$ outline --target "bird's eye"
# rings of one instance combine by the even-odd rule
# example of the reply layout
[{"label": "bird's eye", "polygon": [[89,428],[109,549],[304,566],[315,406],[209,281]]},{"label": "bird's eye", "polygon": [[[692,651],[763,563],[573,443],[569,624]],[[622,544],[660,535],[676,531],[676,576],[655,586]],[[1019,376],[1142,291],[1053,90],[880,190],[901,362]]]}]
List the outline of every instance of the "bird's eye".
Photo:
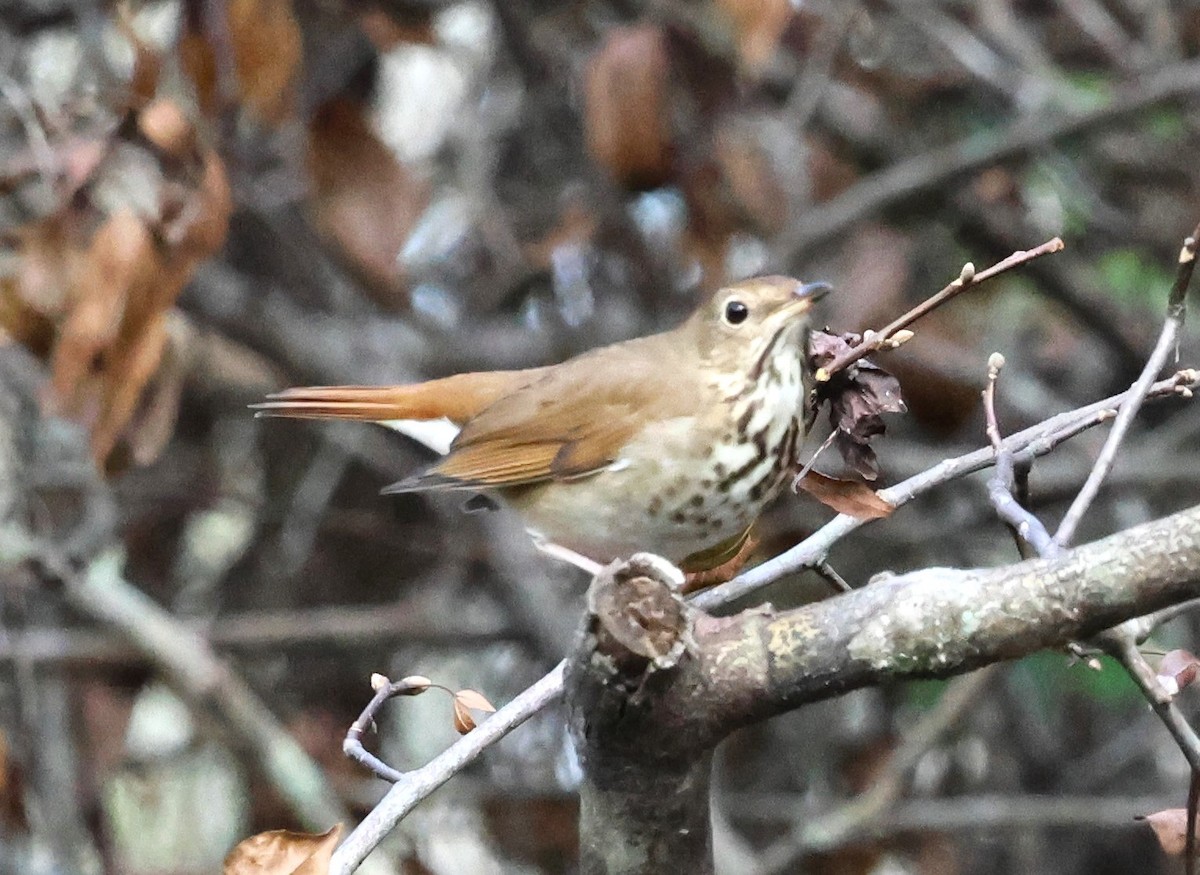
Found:
[{"label": "bird's eye", "polygon": [[726,322],[731,325],[738,325],[745,321],[749,315],[749,309],[746,304],[739,300],[733,299],[726,303],[724,311],[724,317]]}]

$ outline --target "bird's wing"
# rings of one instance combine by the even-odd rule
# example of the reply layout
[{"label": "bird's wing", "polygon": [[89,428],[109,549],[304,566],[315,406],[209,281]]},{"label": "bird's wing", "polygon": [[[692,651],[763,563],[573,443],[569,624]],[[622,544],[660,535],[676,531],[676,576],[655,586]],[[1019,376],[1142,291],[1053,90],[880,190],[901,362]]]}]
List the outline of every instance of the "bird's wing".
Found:
[{"label": "bird's wing", "polygon": [[594,474],[614,462],[625,443],[639,430],[647,418],[676,416],[695,404],[695,392],[681,381],[683,376],[657,353],[654,343],[632,342],[600,350],[601,355],[586,354],[559,365],[538,381],[498,400],[466,424],[445,458],[424,473],[389,487],[388,492],[520,485],[549,480],[566,480]]}]

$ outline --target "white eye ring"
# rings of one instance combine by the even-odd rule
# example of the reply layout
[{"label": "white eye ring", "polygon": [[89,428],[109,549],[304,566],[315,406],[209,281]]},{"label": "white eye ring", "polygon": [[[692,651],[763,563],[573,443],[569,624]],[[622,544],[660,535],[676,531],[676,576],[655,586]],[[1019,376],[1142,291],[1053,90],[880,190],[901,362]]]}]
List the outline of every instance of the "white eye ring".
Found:
[{"label": "white eye ring", "polygon": [[744,322],[748,317],[750,312],[748,307],[745,303],[738,299],[731,299],[724,305],[723,318],[726,323],[735,326]]}]

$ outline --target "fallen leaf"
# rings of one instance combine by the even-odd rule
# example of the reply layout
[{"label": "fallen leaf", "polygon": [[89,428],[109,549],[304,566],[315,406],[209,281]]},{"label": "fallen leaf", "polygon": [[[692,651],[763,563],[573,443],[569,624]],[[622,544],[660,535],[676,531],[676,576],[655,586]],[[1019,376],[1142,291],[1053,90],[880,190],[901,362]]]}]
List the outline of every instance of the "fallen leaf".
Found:
[{"label": "fallen leaf", "polygon": [[1200,662],[1195,655],[1186,650],[1176,649],[1165,654],[1161,660],[1157,674],[1157,679],[1159,683],[1168,694],[1173,697],[1182,690],[1195,682],[1200,671]]},{"label": "fallen leaf", "polygon": [[313,187],[311,206],[314,222],[322,236],[334,243],[350,266],[384,305],[395,308],[405,301],[406,282],[397,258],[430,200],[430,185],[403,166],[376,134],[361,103],[345,98],[337,98],[323,105],[311,120],[308,158]]},{"label": "fallen leaf", "polygon": [[433,8],[393,4],[386,7],[367,7],[358,12],[358,25],[377,51],[383,54],[402,44],[436,45],[437,35],[433,25]]},{"label": "fallen leaf", "polygon": [[332,854],[341,836],[342,825],[338,824],[323,834],[308,834],[282,830],[268,831],[245,839],[232,849],[224,861],[223,875],[327,875]]},{"label": "fallen leaf", "polygon": [[163,64],[163,57],[151,49],[139,35],[133,21],[132,11],[127,5],[117,5],[115,23],[117,32],[127,40],[134,54],[133,70],[127,87],[129,94],[130,106],[137,106],[153,99],[160,80]]},{"label": "fallen leaf", "polygon": [[591,160],[602,167],[622,185],[632,189],[654,188],[666,180],[670,170],[670,143],[668,98],[669,66],[665,39],[657,25],[612,28],[605,36],[604,42],[588,61],[584,76],[584,121],[586,149]]},{"label": "fallen leaf", "polygon": [[114,212],[93,236],[78,277],[73,282],[70,310],[61,328],[51,361],[52,383],[56,398],[70,410],[78,409],[80,390],[101,354],[107,351],[117,338],[125,309],[133,291],[151,282],[161,268],[151,235],[144,221],[129,208],[122,208]]},{"label": "fallen leaf", "polygon": [[815,471],[809,471],[795,483],[798,489],[802,489],[822,503],[838,512],[862,520],[869,520],[887,518],[895,508],[864,483],[830,477]]},{"label": "fallen leaf", "polygon": [[756,226],[767,232],[777,231],[788,219],[788,199],[785,185],[757,126],[735,120],[721,125],[715,135],[714,154],[734,199]]},{"label": "fallen leaf", "polygon": [[[210,115],[221,109],[222,102],[235,97],[251,113],[272,124],[280,124],[292,111],[296,74],[302,59],[302,36],[292,10],[291,0],[230,0],[213,7],[225,13],[223,22],[208,22],[200,15],[186,15],[186,27],[177,47],[181,66],[195,86],[200,105],[204,113]],[[219,94],[222,75],[235,77],[236,95]],[[232,58],[222,58],[216,47],[225,43],[232,49]],[[221,68],[231,62],[233,67],[227,71]]]},{"label": "fallen leaf", "polygon": [[1182,808],[1164,810],[1135,818],[1146,822],[1152,829],[1163,851],[1171,856],[1183,856],[1186,846],[1187,810]]},{"label": "fallen leaf", "polygon": [[[52,387],[46,402],[88,425],[95,459],[106,464],[123,438],[135,461],[150,462],[171,435],[183,377],[178,368],[159,374],[167,349],[175,301],[200,264],[223,244],[233,203],[222,163],[214,150],[202,146],[190,117],[173,102],[162,98],[131,112],[107,146],[97,152],[104,159],[88,176],[86,184],[55,214],[11,234],[20,259],[16,274],[0,282],[0,328],[50,363]],[[140,197],[130,197],[121,179],[138,173],[155,175]]]},{"label": "fallen leaf", "polygon": [[153,145],[166,154],[176,158],[185,155],[195,148],[196,131],[192,124],[174,101],[163,99],[151,102],[138,113],[137,120],[138,129]]}]

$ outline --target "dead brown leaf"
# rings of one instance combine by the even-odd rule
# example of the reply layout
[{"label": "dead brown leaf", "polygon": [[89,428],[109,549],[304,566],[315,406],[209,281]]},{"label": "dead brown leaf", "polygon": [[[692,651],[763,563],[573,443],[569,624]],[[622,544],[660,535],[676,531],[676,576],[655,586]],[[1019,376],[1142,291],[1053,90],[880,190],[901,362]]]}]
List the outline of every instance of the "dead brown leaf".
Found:
[{"label": "dead brown leaf", "polygon": [[603,43],[588,61],[584,76],[584,121],[586,148],[591,159],[609,173],[622,185],[632,189],[651,188],[662,184],[669,176],[671,160],[668,96],[669,64],[665,39],[656,25],[613,28],[606,35]]},{"label": "dead brown leaf", "polygon": [[430,186],[405,168],[375,134],[362,103],[340,97],[324,105],[315,115],[310,125],[309,166],[314,188],[311,204],[317,229],[337,246],[349,264],[386,306],[398,307],[404,297],[405,283],[396,259],[429,201]]},{"label": "dead brown leaf", "polygon": [[181,157],[195,149],[195,128],[175,102],[170,100],[163,99],[150,102],[138,115],[137,120],[138,128],[147,139],[164,153],[173,157]]},{"label": "dead brown leaf", "polygon": [[385,53],[401,44],[412,44],[435,45],[438,38],[433,27],[432,9],[394,4],[385,9],[381,7],[367,7],[358,13],[358,25],[378,52]]},{"label": "dead brown leaf", "polygon": [[458,690],[454,695],[456,700],[460,701],[467,707],[476,710],[488,712],[495,712],[496,708],[490,702],[487,698],[477,691],[470,689]]},{"label": "dead brown leaf", "polygon": [[1152,829],[1163,851],[1171,856],[1183,856],[1186,847],[1187,811],[1184,807],[1164,810],[1136,818],[1146,822]]},{"label": "dead brown leaf", "polygon": [[[135,459],[148,462],[168,438],[178,398],[179,374],[165,376],[146,405],[143,395],[160,367],[169,337],[167,327],[176,298],[200,264],[223,244],[233,204],[222,164],[215,152],[202,145],[188,116],[173,101],[157,100],[134,112],[101,153],[104,157],[85,186],[57,213],[12,234],[19,256],[17,272],[0,285],[0,328],[50,363],[51,377],[49,404],[89,425],[94,457],[103,464],[122,439],[128,437]],[[159,201],[133,203],[121,197],[121,185],[105,185],[110,178],[120,179],[149,167],[157,173],[149,184]],[[138,427],[148,430],[143,436],[131,434]]]},{"label": "dead brown leaf", "polygon": [[[223,108],[220,103],[234,98],[254,115],[271,124],[279,124],[291,114],[294,103],[294,83],[302,56],[302,36],[293,13],[291,0],[230,0],[216,7],[226,11],[225,20],[211,25],[224,33],[208,33],[203,20],[192,20],[180,40],[178,50],[182,68],[194,84],[202,111],[209,116]],[[222,75],[236,77],[237,95],[219,93]],[[218,47],[227,41],[232,50],[232,58],[223,57]],[[232,63],[232,69],[222,69]]]},{"label": "dead brown leaf", "polygon": [[746,124],[723,124],[716,134],[714,153],[732,193],[738,204],[758,227],[767,232],[774,232],[784,224],[788,216],[788,199],[782,192],[782,182],[768,153],[759,141],[754,128]]},{"label": "dead brown leaf", "polygon": [[149,47],[139,36],[131,20],[132,12],[127,6],[121,5],[116,8],[116,29],[129,43],[134,53],[134,64],[128,87],[130,106],[138,106],[152,99],[157,89],[163,66],[163,58]]},{"label": "dead brown leaf", "polygon": [[463,703],[455,696],[453,700],[453,724],[456,731],[461,735],[465,735],[474,729],[477,725],[467,706]]},{"label": "dead brown leaf", "polygon": [[[906,408],[901,396],[899,381],[867,359],[862,359],[853,366],[833,374],[829,380],[818,384],[810,414],[814,419],[818,405],[827,401],[829,405],[829,420],[835,431],[834,442],[847,465],[867,480],[874,480],[878,475],[877,457],[869,442],[886,431],[883,414],[903,412]],[[837,335],[814,330],[809,341],[809,362],[814,371],[828,364],[861,340],[860,336],[852,333]]]},{"label": "dead brown leaf", "polygon": [[341,836],[342,825],[338,824],[323,834],[308,834],[282,830],[269,831],[247,838],[234,847],[224,861],[223,875],[327,875],[332,854]]},{"label": "dead brown leaf", "polygon": [[454,728],[461,734],[466,734],[477,727],[477,723],[470,711],[475,710],[490,712],[495,712],[495,708],[483,695],[474,690],[464,689],[453,693],[453,700]]},{"label": "dead brown leaf", "polygon": [[161,267],[151,234],[144,221],[129,208],[122,208],[113,213],[94,235],[84,257],[79,275],[72,282],[70,308],[62,325],[51,361],[52,384],[56,398],[70,411],[77,412],[82,401],[81,390],[102,353],[107,352],[119,335],[123,315],[130,299],[154,280]]},{"label": "dead brown leaf", "polygon": [[838,513],[846,514],[860,520],[871,520],[885,518],[893,512],[894,507],[864,483],[830,477],[815,471],[808,471],[795,485]]},{"label": "dead brown leaf", "polygon": [[756,78],[764,71],[777,49],[779,42],[795,11],[791,0],[719,0],[719,4],[733,26],[739,63],[743,72]]},{"label": "dead brown leaf", "polygon": [[1200,671],[1200,662],[1194,654],[1189,651],[1181,649],[1176,649],[1166,653],[1161,660],[1157,674],[1157,678],[1160,684],[1169,695],[1175,696],[1182,690],[1195,682]]}]

